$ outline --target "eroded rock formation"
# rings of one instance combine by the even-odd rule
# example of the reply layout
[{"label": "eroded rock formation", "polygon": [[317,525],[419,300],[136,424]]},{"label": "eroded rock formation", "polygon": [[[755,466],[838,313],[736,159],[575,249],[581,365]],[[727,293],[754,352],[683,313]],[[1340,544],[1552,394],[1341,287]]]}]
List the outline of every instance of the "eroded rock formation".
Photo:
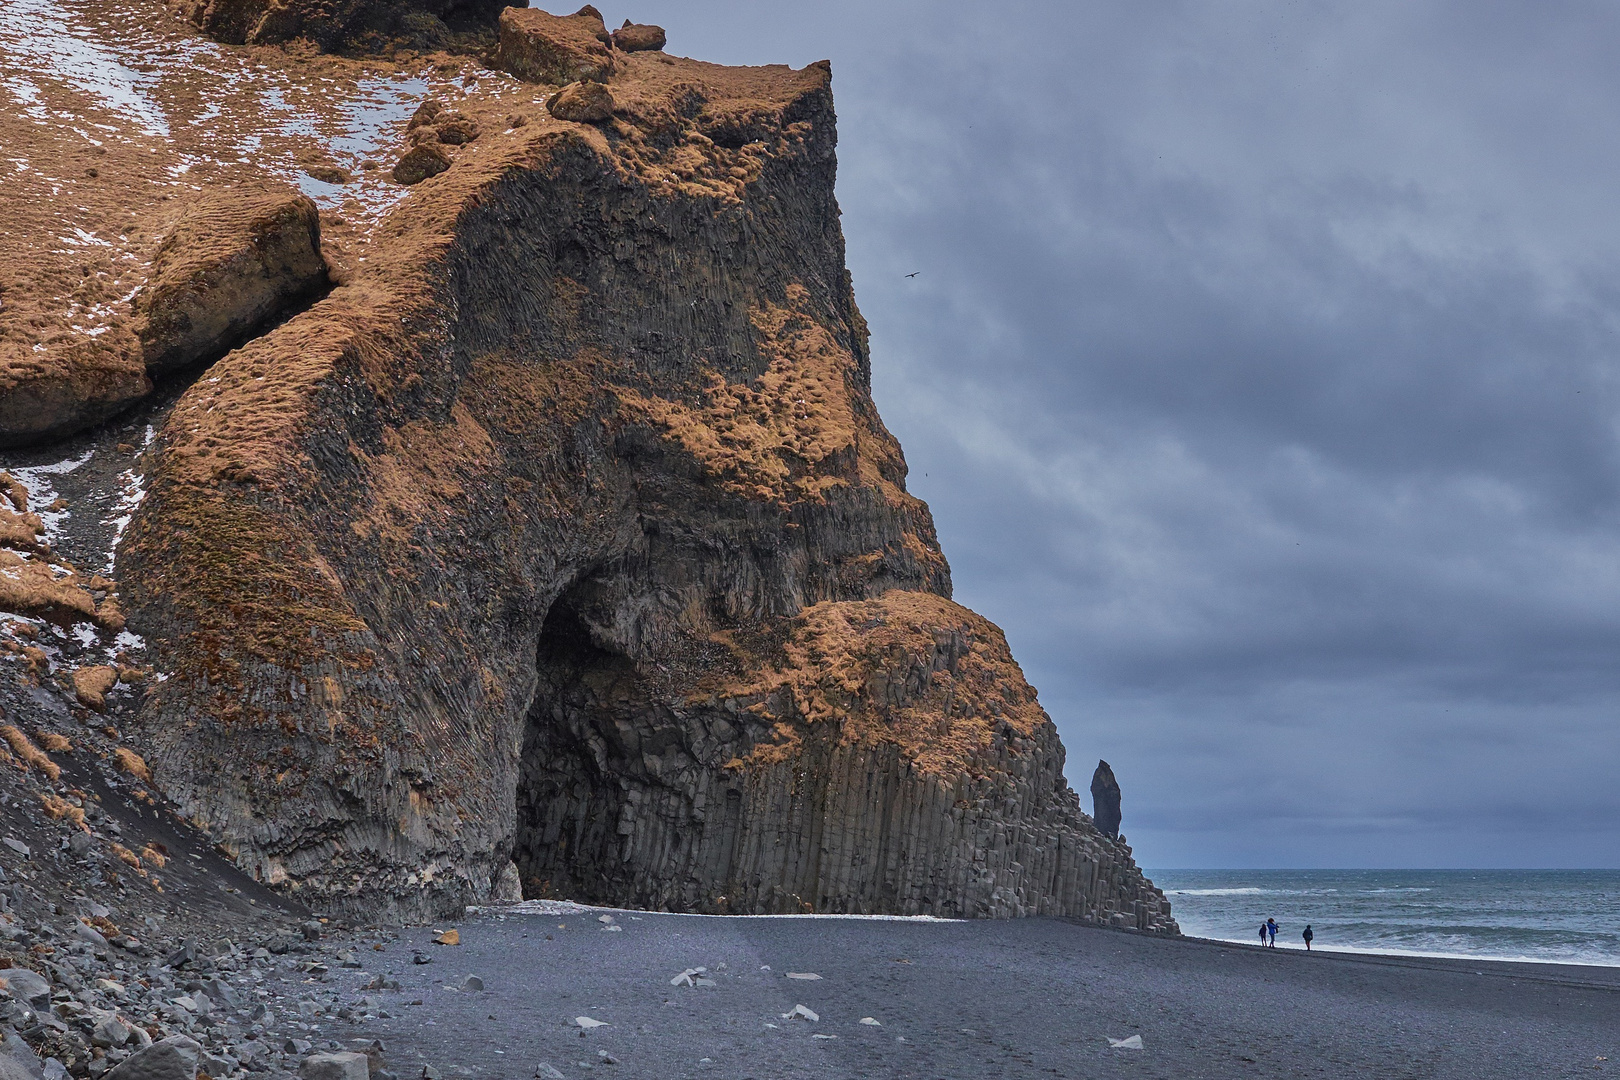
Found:
[{"label": "eroded rock formation", "polygon": [[315,203],[294,191],[232,192],[208,196],[189,206],[157,250],[151,279],[135,297],[136,333],[141,340],[148,372],[157,375],[218,355],[325,290],[329,285],[327,269],[320,252],[320,227]]},{"label": "eroded rock formation", "polygon": [[[129,313],[110,312],[109,290],[81,256],[74,306],[61,305],[60,288],[50,290],[51,266],[13,294],[8,306],[0,296],[0,448],[35,444],[65,437],[106,419],[150,394],[154,378],[216,356],[311,301],[329,286],[316,209],[310,200],[287,188],[264,188],[211,192],[167,214],[159,243],[124,269],[125,284],[135,281]],[[87,308],[108,320],[84,334]]]},{"label": "eroded rock formation", "polygon": [[327,51],[382,52],[400,48],[417,49],[442,47],[468,35],[474,39],[492,27],[506,0],[183,0],[182,9],[195,24],[217,39],[232,44],[270,45],[302,38]]},{"label": "eroded rock formation", "polygon": [[1100,759],[1090,784],[1090,790],[1093,800],[1093,818],[1097,829],[1110,838],[1118,836],[1122,819],[1121,814],[1121,789],[1108,763]]},{"label": "eroded rock formation", "polygon": [[[226,354],[178,399],[141,453],[145,492],[118,550],[117,581],[76,580],[27,603],[69,605],[54,618],[130,626],[148,645],[138,715],[121,717],[143,774],[254,876],[323,907],[365,915],[430,916],[515,891],[700,911],[883,911],[985,916],[1049,913],[1169,933],[1169,908],[1120,843],[1095,828],[1062,776],[1063,747],[996,627],[950,600],[950,574],[926,506],[905,490],[905,459],[872,405],[866,328],[853,298],[834,193],[836,133],[828,66],[726,68],[663,54],[663,31],[630,25],[617,46],[593,8],[571,16],[507,10],[497,60],[509,72],[445,78],[396,139],[400,204],[361,229],[362,205],[321,219],[344,230],[340,283],[315,304]],[[135,693],[86,662],[72,684],[83,709],[120,709]],[[302,6],[219,2],[200,16],[217,34],[226,19],[291,18]],[[37,523],[13,500],[14,555],[32,565]],[[339,24],[365,4],[323,6]]]}]

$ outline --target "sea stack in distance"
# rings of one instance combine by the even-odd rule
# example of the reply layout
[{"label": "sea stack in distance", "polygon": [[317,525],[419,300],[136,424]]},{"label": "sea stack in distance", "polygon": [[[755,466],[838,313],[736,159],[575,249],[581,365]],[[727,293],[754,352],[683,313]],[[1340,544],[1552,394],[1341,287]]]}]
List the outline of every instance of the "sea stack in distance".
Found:
[{"label": "sea stack in distance", "polygon": [[1105,760],[1100,760],[1091,781],[1090,789],[1093,799],[1093,818],[1096,828],[1107,837],[1118,838],[1121,822],[1121,789],[1110,766]]}]

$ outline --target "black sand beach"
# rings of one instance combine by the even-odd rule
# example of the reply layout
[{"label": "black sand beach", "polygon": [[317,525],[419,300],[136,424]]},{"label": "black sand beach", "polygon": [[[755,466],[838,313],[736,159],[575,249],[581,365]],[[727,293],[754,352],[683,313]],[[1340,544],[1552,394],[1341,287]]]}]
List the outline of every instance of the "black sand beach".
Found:
[{"label": "black sand beach", "polygon": [[[379,971],[399,981],[403,989],[371,994],[392,1018],[323,1028],[320,1039],[383,1039],[389,1069],[409,1080],[428,1065],[442,1077],[526,1078],[537,1075],[724,1078],[1233,1077],[1517,1078],[1603,1075],[1620,1067],[1620,969],[1302,953],[1190,939],[1156,939],[1042,919],[939,923],[839,919],[713,918],[616,912],[609,932],[595,910],[570,915],[476,915],[460,926],[461,946],[434,946],[428,930],[412,931],[381,951],[358,954],[368,972],[334,971],[328,978],[348,992]],[[710,969],[714,987],[672,986],[670,978],[698,965]],[[1143,1050],[1114,1049],[1108,1040],[1140,1035]],[[820,1016],[817,1022],[782,1017],[800,1003]],[[469,974],[483,980],[483,992],[455,990]],[[580,1016],[606,1023],[581,1035]],[[412,963],[413,950],[433,957],[430,965]],[[819,980],[790,979],[788,972],[818,974]]]}]

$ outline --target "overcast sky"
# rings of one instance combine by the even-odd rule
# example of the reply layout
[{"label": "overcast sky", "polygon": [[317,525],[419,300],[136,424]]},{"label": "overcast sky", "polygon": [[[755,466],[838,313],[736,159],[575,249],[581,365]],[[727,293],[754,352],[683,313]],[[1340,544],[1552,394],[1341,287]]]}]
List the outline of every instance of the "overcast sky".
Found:
[{"label": "overcast sky", "polygon": [[1620,308],[1620,9],[1607,4],[1285,3],[772,4],[648,1],[604,14],[664,23],[672,52],[726,62],[832,62],[841,127],[839,192],[858,298],[873,330],[875,397],[911,462],[911,489],[931,503],[961,601],[1000,623],[1068,745],[1071,781],[1083,792],[1098,757],[1110,760],[1124,789],[1124,828],[1144,866],[1620,866]]}]

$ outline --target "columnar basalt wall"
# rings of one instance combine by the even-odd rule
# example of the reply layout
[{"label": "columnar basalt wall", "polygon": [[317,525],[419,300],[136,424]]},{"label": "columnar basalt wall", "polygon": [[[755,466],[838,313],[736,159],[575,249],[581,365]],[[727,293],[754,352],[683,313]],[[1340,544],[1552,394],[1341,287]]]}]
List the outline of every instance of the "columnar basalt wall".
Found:
[{"label": "columnar basalt wall", "polygon": [[224,358],[180,400],[159,439],[158,463],[121,557],[123,593],[165,676],[148,694],[139,724],[162,788],[255,875],[329,908],[376,917],[426,917],[485,900],[514,860],[526,891],[693,911],[863,910],[997,916],[1051,912],[1171,933],[1168,907],[1119,845],[1098,835],[1062,778],[1062,747],[996,628],[950,601],[950,577],[926,506],[905,491],[905,460],[871,404],[866,329],[853,299],[834,197],[835,125],[828,68],[722,68],[646,50],[616,56],[607,118],[585,123],[544,116],[413,187],[360,270],[312,308]]}]

